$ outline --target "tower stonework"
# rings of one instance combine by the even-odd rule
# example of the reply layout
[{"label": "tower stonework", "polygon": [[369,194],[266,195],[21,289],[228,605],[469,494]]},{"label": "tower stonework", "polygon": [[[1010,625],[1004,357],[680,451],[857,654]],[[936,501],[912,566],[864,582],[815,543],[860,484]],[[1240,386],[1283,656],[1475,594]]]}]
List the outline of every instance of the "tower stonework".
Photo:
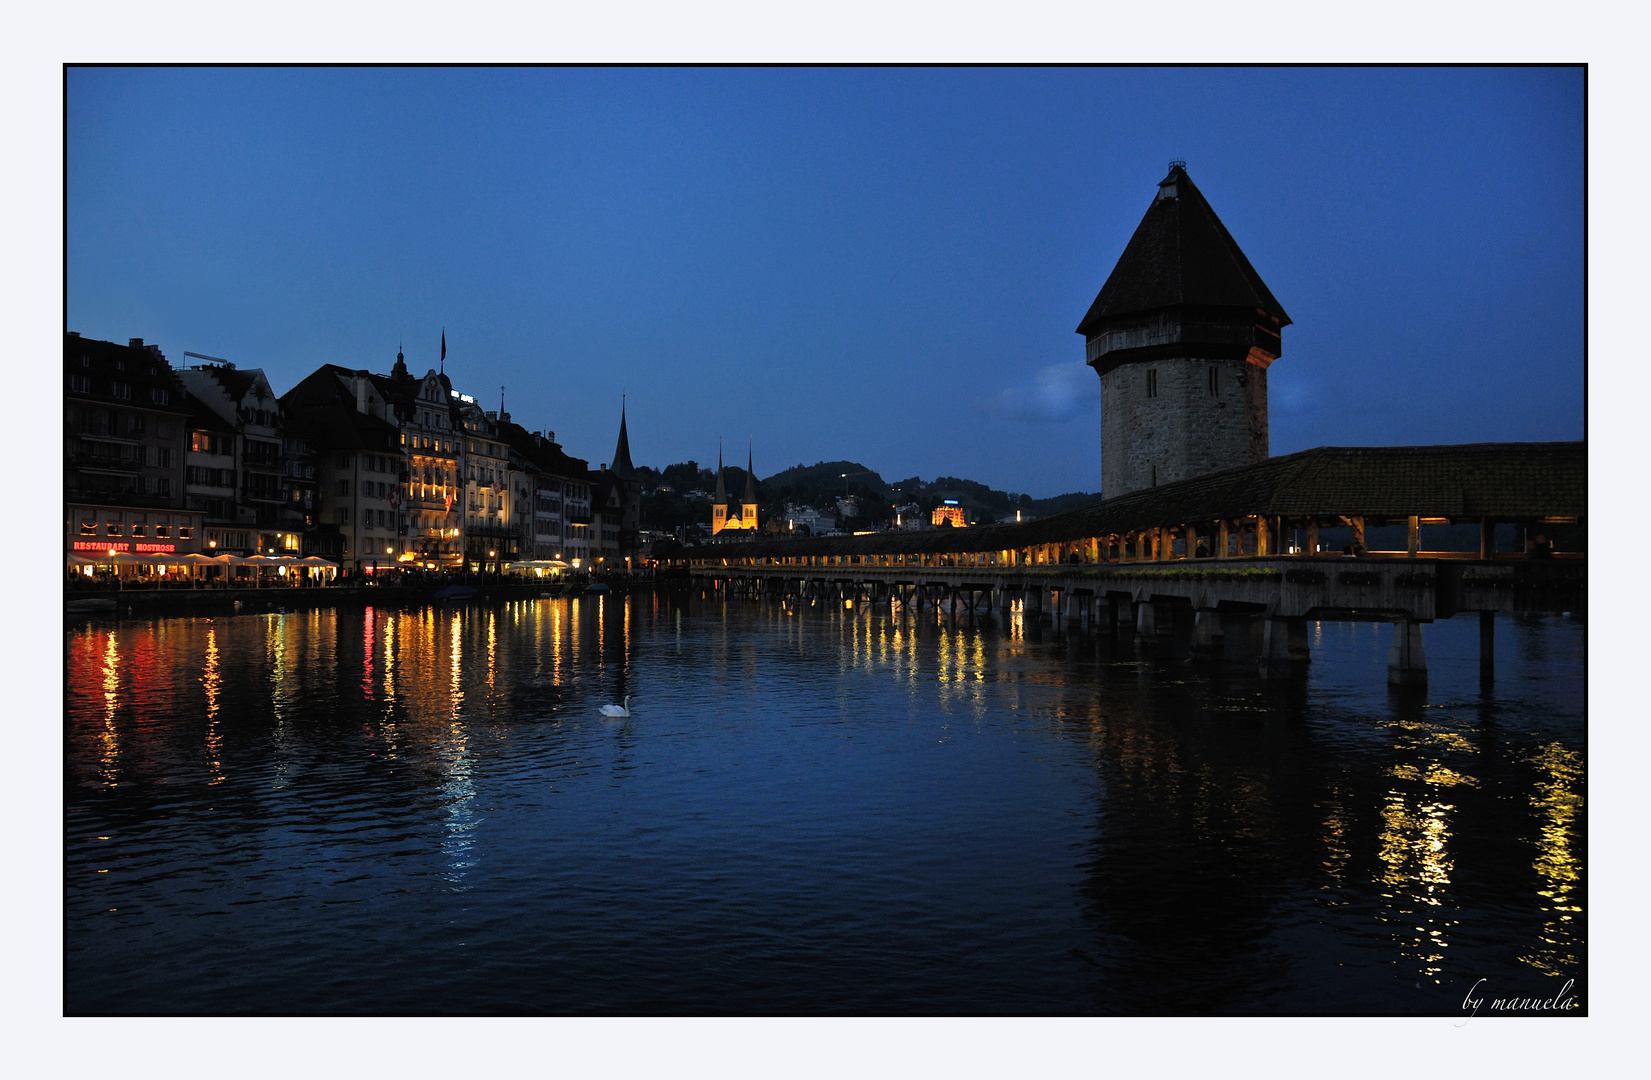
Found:
[{"label": "tower stonework", "polygon": [[1105,498],[1266,459],[1269,455],[1267,369],[1281,353],[1281,329],[1291,321],[1188,176],[1183,163],[1175,162],[1118,262],[1077,330],[1086,338],[1086,361],[1101,377],[1102,494]]}]

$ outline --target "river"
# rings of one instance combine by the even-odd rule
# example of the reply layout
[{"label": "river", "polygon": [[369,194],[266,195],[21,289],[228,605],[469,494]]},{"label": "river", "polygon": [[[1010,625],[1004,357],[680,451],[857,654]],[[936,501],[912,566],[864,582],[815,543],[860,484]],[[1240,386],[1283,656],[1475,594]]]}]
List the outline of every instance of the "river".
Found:
[{"label": "river", "polygon": [[[64,1009],[68,1013],[731,1013],[1460,1014],[1467,992],[1547,997],[1569,981],[1579,1014],[1587,1013],[1584,621],[1564,616],[1499,618],[1495,684],[1480,685],[1475,616],[1426,626],[1430,682],[1425,692],[1390,693],[1384,675],[1390,628],[1373,624],[1309,623],[1313,660],[1304,680],[1262,682],[1253,669],[1006,619],[897,614],[882,606],[643,595],[440,608],[347,608],[180,618],[78,620],[66,629]],[[598,711],[630,695],[630,719]]]}]

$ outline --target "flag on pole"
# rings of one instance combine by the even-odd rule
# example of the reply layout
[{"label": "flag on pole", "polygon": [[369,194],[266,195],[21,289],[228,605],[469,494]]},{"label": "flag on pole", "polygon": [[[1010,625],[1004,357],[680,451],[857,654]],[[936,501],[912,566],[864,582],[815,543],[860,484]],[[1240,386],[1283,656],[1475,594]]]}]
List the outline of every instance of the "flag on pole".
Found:
[{"label": "flag on pole", "polygon": [[444,364],[446,352],[445,337],[445,332],[443,327],[441,335],[440,360]]}]

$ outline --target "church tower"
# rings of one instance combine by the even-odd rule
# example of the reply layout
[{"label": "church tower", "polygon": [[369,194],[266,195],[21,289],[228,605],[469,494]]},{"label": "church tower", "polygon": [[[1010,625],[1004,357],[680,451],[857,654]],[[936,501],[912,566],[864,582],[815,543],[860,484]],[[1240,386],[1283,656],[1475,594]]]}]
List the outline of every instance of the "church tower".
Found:
[{"label": "church tower", "polygon": [[625,403],[622,395],[621,425],[610,471],[621,483],[621,511],[619,525],[620,551],[629,554],[636,549],[637,535],[640,528],[640,510],[641,486],[637,479],[628,443]]},{"label": "church tower", "polygon": [[712,506],[712,532],[713,536],[723,531],[728,525],[728,500],[725,470],[723,462],[721,443],[719,439],[718,466],[716,476],[716,483]]},{"label": "church tower", "polygon": [[758,527],[758,510],[759,494],[753,466],[752,450],[748,446],[748,461],[746,485],[742,501],[742,512],[745,528],[755,531]]},{"label": "church tower", "polygon": [[751,465],[752,459],[748,450],[748,465],[743,498],[737,503],[732,502],[729,495],[720,442],[716,479],[716,487],[712,505],[712,536],[727,531],[755,531],[758,526],[758,488]]},{"label": "church tower", "polygon": [[1149,209],[1077,330],[1086,340],[1086,360],[1101,379],[1102,494],[1106,498],[1266,459],[1269,455],[1267,369],[1281,354],[1281,329],[1291,321],[1185,171],[1185,162],[1172,162]]}]

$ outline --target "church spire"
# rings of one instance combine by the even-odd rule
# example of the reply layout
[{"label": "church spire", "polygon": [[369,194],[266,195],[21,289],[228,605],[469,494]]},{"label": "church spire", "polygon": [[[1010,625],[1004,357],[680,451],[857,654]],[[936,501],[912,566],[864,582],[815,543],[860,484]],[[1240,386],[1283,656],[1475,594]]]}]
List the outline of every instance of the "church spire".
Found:
[{"label": "church spire", "polygon": [[755,505],[758,501],[758,493],[754,470],[752,463],[752,450],[748,445],[748,456],[747,479],[742,505]]},{"label": "church spire", "polygon": [[617,443],[613,458],[612,470],[615,475],[624,480],[628,480],[635,474],[629,447],[626,422],[625,395],[622,394],[622,403],[621,424]]},{"label": "church spire", "polygon": [[727,493],[725,471],[723,463],[722,441],[719,436],[718,467],[716,477],[716,486],[713,505],[725,506],[728,500]]}]

